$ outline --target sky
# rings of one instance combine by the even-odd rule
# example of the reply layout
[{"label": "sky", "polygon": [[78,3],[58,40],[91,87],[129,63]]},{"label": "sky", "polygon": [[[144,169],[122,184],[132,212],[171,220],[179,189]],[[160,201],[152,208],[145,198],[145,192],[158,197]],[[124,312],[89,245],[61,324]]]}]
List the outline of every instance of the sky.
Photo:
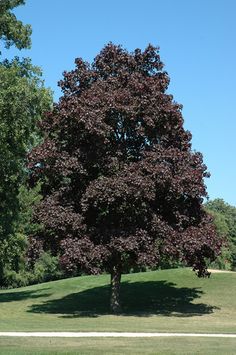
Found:
[{"label": "sky", "polygon": [[11,57],[17,55],[32,58],[32,62],[42,68],[46,86],[51,87],[54,92],[54,102],[62,95],[56,83],[62,78],[63,70],[74,70],[74,58],[81,57],[90,62],[109,41],[120,44],[129,51],[139,48],[143,49],[150,43],[160,47],[160,55],[171,80],[168,92],[173,94],[175,101],[182,104],[185,127],[193,134],[192,149],[202,152],[206,164],[211,174],[211,178],[206,180],[209,199],[222,198],[228,203],[236,206],[236,193],[235,189],[236,177],[236,121],[235,117],[236,93],[235,87],[236,77],[236,0],[91,0],[87,1],[77,0],[26,0],[26,5],[18,7],[14,12],[21,21],[31,24],[33,31],[31,49],[19,51],[13,48],[7,51],[2,51],[3,56]]}]

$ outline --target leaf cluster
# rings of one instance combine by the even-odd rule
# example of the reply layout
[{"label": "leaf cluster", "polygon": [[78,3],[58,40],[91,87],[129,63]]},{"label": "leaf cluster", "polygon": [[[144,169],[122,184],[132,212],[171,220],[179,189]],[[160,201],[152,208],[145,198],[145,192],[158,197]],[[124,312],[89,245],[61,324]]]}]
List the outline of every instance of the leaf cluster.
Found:
[{"label": "leaf cluster", "polygon": [[21,21],[17,19],[15,15],[12,11],[17,6],[26,4],[24,0],[0,0],[0,38],[3,42],[5,44],[5,48],[10,48],[13,44],[19,49],[30,48],[31,44],[31,40],[30,37],[32,32],[30,24],[24,25]]}]

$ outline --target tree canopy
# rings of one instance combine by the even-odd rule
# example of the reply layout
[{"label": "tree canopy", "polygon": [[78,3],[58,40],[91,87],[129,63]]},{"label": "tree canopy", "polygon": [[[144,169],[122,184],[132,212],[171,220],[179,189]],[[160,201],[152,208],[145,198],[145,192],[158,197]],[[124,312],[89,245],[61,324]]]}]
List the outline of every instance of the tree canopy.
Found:
[{"label": "tree canopy", "polygon": [[133,53],[129,53],[120,46],[109,43],[97,56],[91,65],[79,58],[75,60],[76,66],[74,70],[64,73],[64,78],[60,83],[63,95],[52,111],[45,116],[41,123],[41,127],[44,133],[44,142],[35,148],[30,155],[30,167],[34,181],[42,178],[44,198],[35,213],[35,218],[44,225],[44,239],[61,252],[61,262],[68,271],[82,270],[92,273],[98,273],[106,269],[111,275],[111,309],[115,312],[120,311],[119,285],[124,266],[144,265],[157,266],[161,255],[167,255],[184,261],[193,267],[201,277],[206,274],[206,258],[213,260],[219,252],[221,244],[210,218],[202,206],[203,199],[207,194],[203,180],[208,174],[200,153],[191,151],[191,134],[184,129],[181,108],[166,91],[169,83],[169,78],[163,67],[159,54],[159,49],[150,45],[143,51],[136,49]]},{"label": "tree canopy", "polygon": [[229,204],[224,201],[223,199],[218,198],[213,200],[209,201],[205,204],[206,207],[209,211],[214,212],[220,214],[222,219],[224,218],[224,222],[223,222],[226,226],[224,231],[222,231],[226,234],[230,235],[230,237],[236,241],[236,207]]},{"label": "tree canopy", "polygon": [[[28,153],[36,143],[40,141],[41,137],[36,125],[44,111],[50,109],[52,101],[51,91],[45,88],[41,75],[41,70],[37,67],[33,66],[30,59],[20,59],[16,57],[12,60],[1,60],[0,65],[0,164],[1,168],[0,185],[0,286],[9,286],[6,275],[7,272],[18,273],[20,263],[26,265],[25,256],[28,237],[31,232],[38,229],[38,225],[31,222],[32,206],[40,199],[39,184],[33,189],[27,189],[26,184],[28,173],[26,162]],[[0,0],[0,39],[7,49],[14,44],[18,49],[29,48],[31,43],[30,37],[32,28],[18,20],[13,12],[16,7],[26,3],[22,0]]]},{"label": "tree canopy", "polygon": [[[29,59],[20,60],[16,58],[11,61],[6,60],[0,63],[0,164],[1,168],[0,183],[0,251],[1,255],[0,262],[0,278],[1,280],[4,265],[14,258],[14,250],[11,254],[11,244],[15,248],[17,244],[17,223],[19,215],[19,188],[25,181],[27,175],[26,166],[26,158],[29,151],[35,144],[36,136],[36,123],[39,119],[44,111],[50,109],[51,98],[51,94],[49,90],[45,88],[41,76],[41,71],[32,65]],[[20,245],[22,245],[22,239],[20,236]]]},{"label": "tree canopy", "polygon": [[209,201],[205,204],[206,210],[213,216],[216,227],[219,234],[225,236],[227,239],[227,245],[222,256],[218,259],[219,266],[225,268],[229,264],[231,269],[236,270],[236,207],[227,203],[222,199],[218,198],[213,200]]},{"label": "tree canopy", "polygon": [[26,4],[24,0],[0,0],[0,38],[4,43],[6,48],[10,48],[14,44],[18,49],[29,48],[31,44],[31,40],[30,37],[32,32],[30,24],[24,25],[21,21],[17,19],[15,15],[12,11],[17,6]]}]

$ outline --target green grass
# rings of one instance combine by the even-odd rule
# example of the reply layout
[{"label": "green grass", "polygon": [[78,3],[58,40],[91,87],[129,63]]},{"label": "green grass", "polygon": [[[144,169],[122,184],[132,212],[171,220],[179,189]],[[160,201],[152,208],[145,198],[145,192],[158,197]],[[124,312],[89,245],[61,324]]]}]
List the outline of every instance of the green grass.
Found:
[{"label": "green grass", "polygon": [[123,314],[118,316],[109,314],[109,275],[93,276],[87,276],[46,283],[18,289],[0,291],[0,331],[126,331],[201,332],[236,332],[236,273],[212,274],[211,279],[198,279],[190,269],[175,269],[126,275],[122,276],[122,294]]},{"label": "green grass", "polygon": [[[175,269],[126,275],[122,276],[122,294],[123,314],[116,316],[109,313],[109,275],[93,276],[88,276],[51,282],[18,289],[0,291],[0,331],[120,331],[175,332],[209,332],[236,333],[236,273],[212,274],[211,279],[198,279],[190,269]],[[216,354],[235,354],[236,339],[204,338],[150,338],[146,339],[108,338],[81,338],[77,339],[69,338],[0,338],[0,354],[84,354]]]},{"label": "green grass", "polygon": [[66,355],[83,354],[97,355],[110,354],[120,355],[127,354],[169,354],[187,355],[185,354],[220,355],[224,354],[231,355],[235,355],[236,339],[220,339],[216,338],[212,339],[200,338],[170,338],[166,339],[162,338],[138,338],[134,339],[120,338],[72,338],[58,338],[54,339],[44,338],[0,338],[0,354],[3,355],[28,355],[32,354],[36,355],[49,354],[68,354]]}]

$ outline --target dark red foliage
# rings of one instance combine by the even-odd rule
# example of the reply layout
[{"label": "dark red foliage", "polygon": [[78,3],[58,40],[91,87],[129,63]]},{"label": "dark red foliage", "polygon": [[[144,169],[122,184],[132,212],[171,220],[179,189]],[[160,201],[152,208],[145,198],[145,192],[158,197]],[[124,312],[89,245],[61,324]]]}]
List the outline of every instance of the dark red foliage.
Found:
[{"label": "dark red foliage", "polygon": [[158,265],[161,254],[186,261],[190,265],[202,276],[206,272],[205,258],[213,260],[219,252],[221,244],[212,224],[202,207],[203,198],[207,195],[203,179],[208,176],[201,154],[191,151],[191,134],[184,129],[181,108],[166,91],[169,83],[169,78],[160,60],[158,48],[149,45],[143,52],[137,48],[132,55],[119,46],[108,44],[90,65],[79,58],[75,62],[75,70],[64,73],[64,79],[59,83],[64,93],[59,102],[40,124],[45,134],[45,141],[31,152],[29,165],[32,172],[32,179],[43,179],[44,198],[34,215],[44,226],[44,234],[60,246],[62,263],[67,270],[73,272],[78,268],[91,273],[98,273],[105,269],[111,272],[115,266],[129,265]]},{"label": "dark red foliage", "polygon": [[44,244],[42,239],[35,237],[30,237],[29,240],[29,244],[26,257],[27,257],[27,263],[32,269],[35,263],[43,252],[43,244]]}]

